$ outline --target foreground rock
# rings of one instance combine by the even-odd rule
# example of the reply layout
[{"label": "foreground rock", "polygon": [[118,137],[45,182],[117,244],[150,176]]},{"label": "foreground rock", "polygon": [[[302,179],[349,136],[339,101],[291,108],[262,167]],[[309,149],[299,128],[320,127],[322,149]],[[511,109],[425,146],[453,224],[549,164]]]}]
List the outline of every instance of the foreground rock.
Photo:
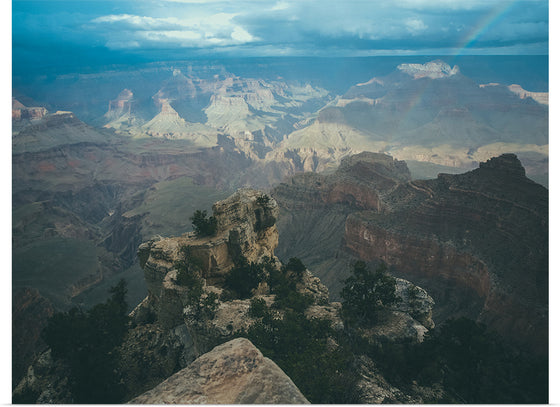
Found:
[{"label": "foreground rock", "polygon": [[305,404],[309,403],[290,379],[274,362],[264,356],[248,339],[239,338],[221,345],[200,357],[184,369],[175,374],[151,390],[130,401],[133,404],[247,404],[251,403],[262,404],[266,403],[277,404]]}]

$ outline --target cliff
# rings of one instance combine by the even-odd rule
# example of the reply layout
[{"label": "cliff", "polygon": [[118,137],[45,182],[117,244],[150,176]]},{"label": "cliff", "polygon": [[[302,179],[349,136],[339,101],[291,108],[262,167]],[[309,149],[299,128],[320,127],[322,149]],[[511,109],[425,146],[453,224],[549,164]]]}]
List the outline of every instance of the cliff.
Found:
[{"label": "cliff", "polygon": [[[176,273],[175,263],[183,258],[182,247],[188,247],[191,259],[201,265],[201,276],[209,284],[216,283],[221,284],[227,272],[234,266],[234,262],[242,257],[251,262],[260,262],[266,257],[272,257],[278,242],[278,234],[275,223],[278,215],[277,203],[273,200],[261,205],[256,201],[263,194],[254,190],[245,189],[237,192],[225,200],[214,204],[213,210],[217,223],[217,230],[214,237],[198,237],[193,233],[174,238],[156,239],[144,243],[139,247],[138,254],[148,288],[148,299],[162,319],[169,318],[170,312],[160,309],[161,298],[167,294],[169,289],[173,290],[177,288],[173,281],[172,272]],[[185,307],[184,303],[177,307]]]},{"label": "cliff", "polygon": [[26,121],[35,121],[40,119],[47,114],[47,109],[43,107],[29,107],[25,106],[15,98],[12,98],[12,124],[15,125],[20,124],[17,122]]},{"label": "cliff", "polygon": [[358,213],[348,218],[345,235],[346,247],[368,261],[379,258],[396,267],[407,278],[417,275],[424,285],[435,295],[437,303],[443,286],[436,288],[436,281],[458,286],[471,292],[473,303],[479,303],[478,318],[514,342],[530,344],[536,352],[545,351],[547,347],[548,260],[548,191],[543,187],[527,179],[523,168],[514,154],[506,154],[480,164],[480,168],[461,175],[440,175],[436,180],[412,182],[401,186],[388,201],[392,212],[382,216],[371,213]]},{"label": "cliff", "polygon": [[[434,318],[437,323],[450,317],[467,316],[483,322],[512,342],[529,348],[536,353],[547,352],[548,318],[548,190],[526,178],[524,169],[515,155],[505,154],[480,164],[480,168],[460,175],[441,174],[436,180],[408,180],[385,164],[390,183],[361,182],[358,194],[353,191],[353,185],[366,178],[372,181],[374,155],[365,161],[356,156],[362,167],[353,174],[344,173],[344,166],[331,176],[311,175],[295,176],[292,181],[276,188],[274,193],[282,212],[289,212],[289,224],[281,222],[279,228],[282,243],[279,248],[282,257],[300,256],[334,292],[336,283],[341,263],[349,263],[353,257],[374,262],[381,260],[389,265],[393,273],[425,288],[435,299]],[[325,185],[339,185],[347,196],[344,201],[324,193]],[[328,249],[321,252],[325,257],[320,259],[303,253],[313,253],[326,245]],[[374,205],[365,205],[363,196],[376,197]],[[344,234],[344,241],[325,236],[325,229],[332,235]],[[322,206],[316,210],[318,200]]]},{"label": "cliff", "polygon": [[111,140],[109,135],[101,130],[99,130],[87,125],[78,119],[72,112],[58,111],[52,114],[47,115],[45,111],[24,127],[16,134],[12,137],[12,149],[14,154],[29,152],[35,152],[50,149],[64,145],[84,143],[93,143],[106,144]]}]

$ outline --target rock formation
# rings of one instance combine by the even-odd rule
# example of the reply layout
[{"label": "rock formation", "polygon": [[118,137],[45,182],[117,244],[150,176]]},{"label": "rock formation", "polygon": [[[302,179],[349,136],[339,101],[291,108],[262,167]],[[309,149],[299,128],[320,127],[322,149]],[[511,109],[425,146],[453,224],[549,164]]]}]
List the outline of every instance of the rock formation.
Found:
[{"label": "rock formation", "polygon": [[[229,275],[238,264],[261,264],[265,273],[270,273],[271,267],[281,270],[281,265],[273,252],[278,244],[277,220],[279,213],[277,202],[264,193],[251,189],[241,189],[226,199],[215,203],[213,208],[216,230],[211,236],[198,236],[194,232],[172,238],[155,238],[139,246],[138,255],[145,274],[148,296],[130,313],[132,325],[116,355],[126,398],[136,397],[131,403],[247,403],[251,402],[302,403],[307,401],[287,376],[271,361],[267,359],[246,339],[230,340],[236,336],[245,335],[261,319],[251,311],[254,301],[261,301],[271,313],[271,318],[282,319],[288,310],[274,305],[277,299],[265,277],[252,289],[248,298],[234,298],[227,283]],[[424,333],[434,325],[431,317],[433,301],[424,290],[398,278],[396,294],[401,300],[395,307],[380,312],[379,327],[364,326],[357,330],[368,341],[422,341]],[[47,352],[41,355],[30,368],[14,393],[17,400],[33,397],[46,401],[63,402],[72,400],[67,380],[68,369]],[[331,329],[340,332],[345,329],[340,313],[341,303],[329,302],[329,290],[308,270],[302,270],[293,289],[310,304],[302,315],[309,320],[317,319],[326,320]],[[385,163],[376,169],[380,175],[391,166],[407,180],[408,174],[402,164],[380,157]],[[390,189],[395,186],[384,177],[368,178],[369,182]],[[348,159],[342,171],[351,172],[354,165],[360,165],[360,160]],[[347,203],[345,195],[329,192],[330,196],[340,197],[342,203]],[[191,273],[187,284],[182,280],[185,273]],[[363,205],[371,205],[372,198],[364,198]],[[369,368],[364,364],[364,377],[369,377]],[[333,350],[338,346],[331,337]]]},{"label": "rock formation", "polygon": [[151,390],[131,400],[131,404],[291,404],[305,404],[309,403],[292,381],[274,362],[267,358],[245,338],[239,338],[225,343],[216,347],[211,351],[198,358],[187,367],[173,375]]},{"label": "rock formation", "polygon": [[[141,264],[144,270],[149,292],[148,297],[131,313],[139,328],[151,321],[166,331],[186,328],[184,342],[185,348],[180,357],[189,362],[194,357],[210,358],[217,350],[205,355],[213,347],[228,340],[235,332],[245,332],[257,319],[250,311],[252,298],[263,300],[270,307],[275,300],[266,283],[257,286],[249,299],[225,299],[224,281],[238,259],[244,258],[250,263],[262,263],[268,261],[278,264],[274,251],[278,243],[278,233],[276,227],[278,208],[276,201],[257,191],[249,189],[242,189],[226,199],[214,204],[213,211],[217,228],[214,236],[200,237],[190,233],[177,238],[155,239],[141,245],[138,252]],[[407,281],[398,279],[397,295],[401,300],[398,306],[383,313],[384,328],[362,331],[362,335],[372,339],[422,341],[424,333],[434,325],[431,316],[433,301],[425,291]],[[335,330],[341,330],[345,327],[339,315],[340,303],[329,303],[328,289],[306,269],[296,288],[298,292],[312,299],[312,303],[305,313],[306,317],[326,319]],[[220,402],[209,395],[202,398],[194,398],[195,388],[189,388],[188,398],[178,398],[181,391],[172,389],[198,368],[199,359],[171,379],[132,402],[166,402],[170,400],[189,402]],[[202,310],[188,298],[192,288],[178,284],[178,265],[182,260],[200,269],[204,283],[200,301],[207,307]],[[408,174],[402,163],[387,161],[376,169],[382,175],[391,166],[407,180]],[[371,178],[371,173],[363,180],[390,189],[393,184],[383,177]],[[360,159],[349,159],[342,171],[351,172],[354,165],[360,165]],[[344,193],[329,191],[330,196],[337,196],[342,202],[346,202]],[[362,205],[372,205],[372,198],[364,198]],[[201,383],[207,383],[208,377],[201,377]],[[236,392],[233,398],[228,398],[232,403],[238,396]],[[271,401],[276,395],[267,395]],[[280,318],[283,311],[276,311]]]},{"label": "rock formation", "polygon": [[12,98],[12,122],[14,123],[22,121],[27,119],[31,121],[40,119],[47,114],[47,109],[43,107],[27,107],[25,106],[15,98]]},{"label": "rock formation", "polygon": [[101,130],[94,129],[81,121],[71,112],[62,111],[58,111],[52,114],[41,116],[19,131],[12,139],[12,148],[14,153],[33,152],[44,150],[55,147],[65,145],[81,143],[107,143],[110,137]]},{"label": "rock formation", "polygon": [[[279,223],[281,242],[288,242],[295,250],[281,244],[279,250],[282,256],[299,256],[336,292],[335,274],[342,264],[348,264],[355,257],[370,261],[384,260],[394,273],[426,288],[435,301],[434,318],[437,323],[451,316],[465,315],[482,321],[512,342],[529,346],[536,353],[547,350],[548,230],[548,193],[545,188],[529,180],[516,155],[506,154],[481,164],[479,169],[459,175],[442,174],[435,180],[411,181],[386,165],[391,162],[374,155],[354,158],[362,165],[353,165],[354,172],[345,176],[343,164],[335,174],[324,176],[307,174],[294,177],[290,184],[283,184],[273,191],[282,211],[285,207],[290,213],[290,224]],[[344,233],[344,241],[326,239],[321,231],[327,230],[333,234]],[[322,246],[328,246],[320,262],[304,253],[314,253]],[[332,184],[344,188],[343,201],[336,195],[328,195],[323,191],[336,189]],[[375,160],[388,171],[384,178],[374,171]],[[322,213],[309,223],[311,208]],[[362,181],[356,193],[352,187],[362,179],[369,179],[369,184]],[[377,180],[390,179],[383,184],[367,174],[377,174]],[[306,236],[304,240],[294,242],[295,236]],[[352,175],[354,181],[348,181],[348,175]]]},{"label": "rock formation", "polygon": [[[543,175],[547,170],[539,167],[539,162],[548,158],[548,113],[545,94],[527,92],[515,86],[480,86],[462,74],[458,66],[452,67],[440,60],[422,64],[400,64],[395,71],[383,77],[377,77],[352,87],[334,103],[324,106],[313,119],[291,133],[268,156],[269,160],[290,158],[286,153],[297,154],[301,163],[311,157],[318,164],[314,167],[307,164],[305,170],[319,171],[327,168],[331,169],[345,156],[365,151],[383,152],[401,160],[429,163],[468,170],[474,168],[476,163],[507,152],[517,153],[531,176]],[[298,160],[292,159],[292,165],[298,165]]]},{"label": "rock formation", "polygon": [[401,64],[397,66],[397,70],[405,73],[417,79],[426,77],[432,79],[436,79],[453,76],[459,73],[459,68],[456,64],[452,69],[448,64],[440,60],[436,60],[423,64]]},{"label": "rock formation", "polygon": [[548,105],[549,101],[549,96],[548,92],[533,92],[525,90],[521,86],[516,84],[511,84],[513,85],[508,86],[508,89],[519,96],[522,99],[531,98],[537,102],[544,105]]},{"label": "rock formation", "polygon": [[[254,190],[245,189],[237,192],[226,200],[214,204],[213,210],[217,223],[216,237],[198,238],[192,233],[181,237],[149,241],[141,245],[138,252],[141,265],[144,269],[148,288],[148,299],[156,308],[156,312],[166,318],[175,313],[159,309],[162,297],[166,295],[168,286],[171,290],[177,288],[170,273],[176,271],[174,263],[182,258],[181,247],[189,247],[190,255],[202,264],[202,276],[209,283],[222,282],[225,275],[234,265],[235,260],[243,257],[250,262],[258,262],[267,257],[272,257],[278,242],[278,235],[275,222],[278,215],[277,203],[273,200],[260,204],[256,201],[263,194]],[[178,304],[180,319],[182,308],[187,304]]]},{"label": "rock formation", "polygon": [[124,90],[120,92],[116,99],[109,102],[108,106],[108,110],[105,116],[109,119],[115,119],[121,116],[126,115],[131,115],[134,98],[134,95],[132,91],[128,89],[124,89]]}]

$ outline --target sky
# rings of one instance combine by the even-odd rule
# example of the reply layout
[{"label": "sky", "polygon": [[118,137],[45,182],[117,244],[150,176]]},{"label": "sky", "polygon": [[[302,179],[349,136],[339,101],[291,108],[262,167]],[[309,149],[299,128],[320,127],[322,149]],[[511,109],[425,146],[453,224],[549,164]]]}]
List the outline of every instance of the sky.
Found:
[{"label": "sky", "polygon": [[435,55],[548,55],[548,35],[549,21],[547,0],[241,0],[232,1],[207,0],[12,0],[12,47],[14,72],[30,66],[55,66],[65,64],[100,64],[213,57],[320,56]]}]

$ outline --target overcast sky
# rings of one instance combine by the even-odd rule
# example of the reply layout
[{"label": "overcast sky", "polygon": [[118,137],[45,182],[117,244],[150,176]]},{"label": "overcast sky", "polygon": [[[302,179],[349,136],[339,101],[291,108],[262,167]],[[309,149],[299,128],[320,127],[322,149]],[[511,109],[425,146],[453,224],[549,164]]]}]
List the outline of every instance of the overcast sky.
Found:
[{"label": "overcast sky", "polygon": [[12,35],[14,70],[31,63],[55,64],[62,59],[109,62],[123,62],[134,59],[143,60],[231,56],[333,56],[489,54],[503,55],[548,54],[548,0],[281,0],[277,1],[257,0],[222,1],[218,0],[110,0],[13,0],[12,5]]}]

